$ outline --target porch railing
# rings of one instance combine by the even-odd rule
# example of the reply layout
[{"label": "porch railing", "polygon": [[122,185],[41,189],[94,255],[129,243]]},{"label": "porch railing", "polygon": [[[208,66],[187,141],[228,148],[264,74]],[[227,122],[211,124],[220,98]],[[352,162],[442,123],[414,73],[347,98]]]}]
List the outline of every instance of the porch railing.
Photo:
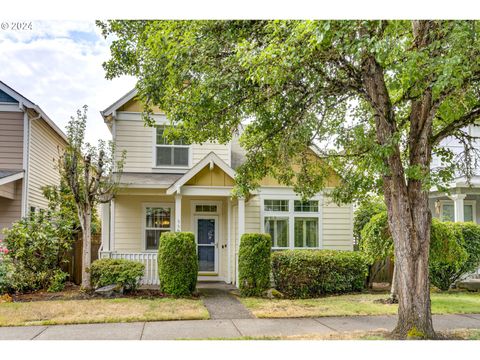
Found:
[{"label": "porch railing", "polygon": [[145,266],[145,272],[143,277],[140,281],[140,285],[158,285],[159,283],[158,273],[157,254],[155,253],[121,253],[114,252],[109,256],[115,259],[122,259],[136,261],[143,263]]}]

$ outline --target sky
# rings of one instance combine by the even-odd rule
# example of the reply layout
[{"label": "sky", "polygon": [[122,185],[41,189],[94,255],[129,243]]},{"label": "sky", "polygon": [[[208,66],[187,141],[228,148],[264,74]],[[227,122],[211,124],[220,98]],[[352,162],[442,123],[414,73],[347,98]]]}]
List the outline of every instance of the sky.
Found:
[{"label": "sky", "polygon": [[93,144],[97,143],[98,139],[111,139],[111,135],[99,112],[105,109],[135,86],[135,79],[131,77],[123,77],[107,81],[102,65],[109,57],[109,46],[111,39],[104,40],[93,21],[32,21],[32,30],[14,31],[8,29],[0,31],[0,80],[42,108],[45,113],[64,131],[68,120],[85,104],[89,106],[86,140]]}]

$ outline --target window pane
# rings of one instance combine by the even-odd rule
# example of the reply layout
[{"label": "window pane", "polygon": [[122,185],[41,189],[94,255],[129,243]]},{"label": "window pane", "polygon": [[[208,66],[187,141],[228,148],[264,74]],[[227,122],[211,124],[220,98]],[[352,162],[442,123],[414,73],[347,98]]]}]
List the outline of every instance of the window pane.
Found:
[{"label": "window pane", "polygon": [[307,219],[306,221],[305,219],[306,227],[306,246],[309,247],[318,247],[318,219]]},{"label": "window pane", "polygon": [[441,220],[444,221],[454,221],[454,205],[452,204],[443,204],[442,209],[442,216]]},{"label": "window pane", "polygon": [[174,160],[173,165],[178,166],[188,166],[188,155],[189,149],[187,148],[177,148],[173,147],[174,155]]},{"label": "window pane", "polygon": [[156,129],[156,144],[158,145],[162,144],[166,144],[165,138],[163,137],[164,131],[165,126],[157,126]]},{"label": "window pane", "polygon": [[146,230],[146,250],[157,250],[159,245],[159,240],[162,233],[167,232],[167,230]]},{"label": "window pane", "polygon": [[289,240],[288,227],[288,218],[269,218],[265,218],[265,232],[269,233],[271,237],[272,241],[272,247],[289,247],[289,243],[288,238]]},{"label": "window pane", "polygon": [[171,147],[157,147],[156,150],[156,164],[157,166],[166,165],[172,165],[172,152],[173,148]]},{"label": "window pane", "polygon": [[215,205],[196,205],[196,212],[217,212],[217,206]]},{"label": "window pane", "polygon": [[199,271],[215,271],[215,251],[214,247],[210,246],[199,246],[198,249],[198,261]]},{"label": "window pane", "polygon": [[295,247],[318,247],[318,218],[295,218],[295,226],[294,230],[295,236]]},{"label": "window pane", "polygon": [[297,212],[318,212],[318,201],[314,200],[309,201],[305,201],[295,200],[294,203],[294,211]]},{"label": "window pane", "polygon": [[169,208],[146,208],[146,228],[160,228],[169,229],[171,223],[170,216],[171,216]]},{"label": "window pane", "polygon": [[286,212],[289,210],[288,207],[288,200],[264,200],[264,210],[267,211],[277,211]]},{"label": "window pane", "polygon": [[276,242],[276,246],[279,247],[288,247],[288,222],[287,218],[282,220],[277,220]]},{"label": "window pane", "polygon": [[464,205],[464,220],[465,222],[474,221],[473,218],[473,205],[469,204],[468,205]]}]

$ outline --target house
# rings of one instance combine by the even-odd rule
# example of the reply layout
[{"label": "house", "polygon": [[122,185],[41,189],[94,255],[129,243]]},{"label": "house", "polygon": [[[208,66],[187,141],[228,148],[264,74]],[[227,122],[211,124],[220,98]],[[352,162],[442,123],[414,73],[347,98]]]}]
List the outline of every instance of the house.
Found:
[{"label": "house", "polygon": [[[464,175],[457,174],[449,185],[449,195],[435,187],[430,192],[429,206],[433,216],[444,221],[466,222],[471,221],[476,223],[480,223],[480,169],[478,169],[470,180],[470,184]],[[450,137],[442,141],[441,146],[448,148],[454,153],[456,157],[455,161],[465,164],[465,160],[461,157],[464,152],[464,145],[454,138]],[[470,125],[463,130],[473,137],[480,137],[480,126],[476,125]],[[434,157],[432,161],[432,168],[434,169],[443,167],[439,157]],[[480,144],[474,139],[475,148],[480,149]]]},{"label": "house", "polygon": [[4,83],[0,81],[0,240],[3,238],[1,229],[10,227],[12,223],[23,217],[32,211],[47,208],[47,202],[42,193],[42,187],[48,185],[54,185],[59,183],[59,174],[55,166],[61,152],[67,144],[67,139],[65,135],[58,127],[43,111],[40,107]]},{"label": "house", "polygon": [[[168,231],[189,231],[194,233],[198,248],[199,270],[199,280],[223,281],[237,284],[239,239],[243,233],[256,232],[269,232],[272,236],[274,249],[291,249],[295,248],[353,250],[352,205],[338,206],[329,201],[328,190],[303,203],[292,189],[281,185],[271,178],[262,179],[260,188],[245,198],[231,198],[231,191],[234,185],[235,169],[242,163],[243,155],[237,141],[227,144],[210,143],[198,144],[188,144],[182,141],[168,144],[162,136],[167,120],[164,114],[157,108],[154,112],[155,127],[146,127],[141,117],[142,104],[135,99],[136,91],[132,90],[101,113],[115,141],[117,152],[127,151],[119,192],[111,202],[102,206],[102,242],[100,256],[136,260],[145,263],[146,269],[143,284],[158,284],[156,253],[161,233]],[[338,179],[333,176],[329,183],[332,187]]]}]

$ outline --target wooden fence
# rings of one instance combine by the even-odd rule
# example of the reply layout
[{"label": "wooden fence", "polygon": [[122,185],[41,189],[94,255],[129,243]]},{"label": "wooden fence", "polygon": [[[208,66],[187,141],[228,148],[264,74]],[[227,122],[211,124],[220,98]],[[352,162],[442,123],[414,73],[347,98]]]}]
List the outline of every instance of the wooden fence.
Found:
[{"label": "wooden fence", "polygon": [[[82,250],[83,244],[82,235],[80,232],[75,240],[73,248],[68,255],[68,262],[63,269],[63,270],[69,274],[69,280],[73,282],[77,285],[81,283],[82,279]],[[101,245],[101,234],[96,234],[92,235],[91,256],[91,261],[98,259],[98,252]]]},{"label": "wooden fence", "polygon": [[393,261],[389,258],[382,261],[375,262],[372,266],[369,273],[369,286],[373,283],[389,283],[391,284],[393,276],[394,265]]}]

